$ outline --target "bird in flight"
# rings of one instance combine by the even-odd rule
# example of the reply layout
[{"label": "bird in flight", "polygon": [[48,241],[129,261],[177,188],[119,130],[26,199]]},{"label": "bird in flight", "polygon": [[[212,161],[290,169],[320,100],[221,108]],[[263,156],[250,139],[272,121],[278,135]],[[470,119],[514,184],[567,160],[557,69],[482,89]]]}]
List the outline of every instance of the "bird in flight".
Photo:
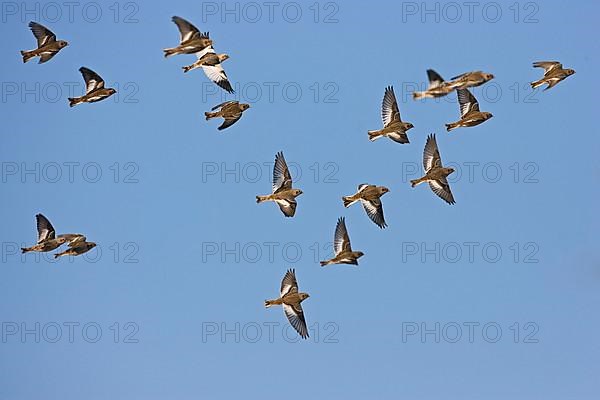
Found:
[{"label": "bird in flight", "polygon": [[468,89],[457,89],[457,94],[461,117],[459,121],[452,123],[446,124],[447,132],[460,127],[470,127],[478,125],[493,117],[493,115],[489,112],[481,112],[479,108],[479,104],[475,97],[470,93]]},{"label": "bird in flight", "polygon": [[413,92],[413,99],[417,100],[421,98],[436,98],[444,96],[448,94],[455,89],[447,82],[435,71],[431,69],[427,69],[427,74],[429,82],[429,85],[426,91],[418,92]]},{"label": "bird in flight", "polygon": [[194,69],[201,68],[210,80],[229,93],[235,93],[221,64],[230,57],[226,54],[217,54],[212,46],[210,46],[205,49],[197,53],[196,52],[197,61],[190,65],[182,67],[184,73]]},{"label": "bird in flight", "polygon": [[82,238],[85,242],[85,237],[80,234],[62,234],[57,236],[54,228],[48,219],[40,213],[36,215],[36,224],[38,235],[36,245],[29,247],[21,248],[22,253],[33,252],[46,252],[54,250],[63,244],[68,242],[71,243],[78,243]]},{"label": "bird in flight", "polygon": [[289,322],[302,338],[305,339],[309,337],[307,326],[301,304],[301,302],[310,297],[308,293],[299,292],[298,285],[296,278],[294,269],[289,269],[286,273],[282,281],[280,291],[280,297],[272,300],[265,300],[265,307],[270,307],[276,305],[282,305],[285,314]]},{"label": "bird in flight", "polygon": [[177,47],[163,49],[165,58],[173,55],[182,54],[195,54],[205,49],[213,44],[208,32],[202,33],[192,24],[183,18],[173,15],[172,20],[177,26],[180,32],[180,43]]},{"label": "bird in flight", "polygon": [[80,97],[68,98],[70,107],[74,106],[81,103],[88,103],[97,102],[105,99],[116,93],[116,90],[112,88],[105,88],[105,82],[99,75],[90,69],[82,66],[79,70],[82,75],[86,85],[86,94]]},{"label": "bird in flight", "polygon": [[96,247],[96,243],[92,242],[87,242],[84,237],[84,240],[69,243],[69,248],[62,252],[54,254],[55,259],[65,255],[74,256],[81,255],[87,252]]},{"label": "bird in flight", "polygon": [[272,194],[268,195],[260,195],[256,196],[257,203],[272,201],[278,204],[283,214],[287,217],[294,217],[297,205],[296,197],[304,193],[299,189],[292,188],[292,180],[290,172],[282,152],[277,152],[275,159],[275,163],[273,173]]},{"label": "bird in flight", "polygon": [[335,231],[333,244],[335,256],[332,259],[320,262],[321,267],[332,264],[345,264],[358,265],[358,259],[364,255],[364,253],[360,251],[352,251],[350,240],[345,223],[345,219],[342,217],[338,219]]},{"label": "bird in flight", "polygon": [[[224,118],[224,122],[216,129],[221,130],[229,127],[237,122],[241,117],[243,112],[249,108],[250,108],[250,104],[241,103],[241,104],[237,101],[228,101],[215,106],[210,110],[213,112],[205,112],[206,121],[210,119],[220,117]],[[220,109],[217,111],[213,110]]]},{"label": "bird in flight", "polygon": [[436,140],[435,135],[432,134],[428,136],[423,155],[423,164],[425,172],[424,176],[415,180],[411,180],[411,186],[414,187],[420,183],[427,182],[434,193],[449,204],[455,204],[455,202],[449,184],[447,180],[447,176],[454,172],[454,168],[447,168],[443,167],[439,151]]},{"label": "bird in flight", "polygon": [[410,142],[406,133],[410,129],[414,127],[412,123],[408,122],[403,122],[401,119],[396,98],[394,92],[393,87],[389,86],[385,90],[381,108],[381,113],[384,127],[380,130],[372,130],[368,131],[369,140],[374,141],[381,137],[388,137],[398,143],[405,144]]},{"label": "bird in flight", "polygon": [[384,217],[382,203],[380,197],[389,191],[389,189],[383,186],[368,185],[367,183],[358,185],[358,191],[354,195],[342,197],[344,207],[348,207],[358,201],[360,201],[363,206],[365,211],[370,219],[378,226],[383,229],[387,226]]},{"label": "bird in flight", "polygon": [[462,89],[479,86],[485,83],[494,78],[493,74],[480,71],[475,71],[462,74],[452,78],[448,84],[454,89]]},{"label": "bird in flight", "polygon": [[544,76],[539,80],[531,82],[531,87],[534,89],[545,84],[548,84],[544,91],[549,89],[568,77],[574,74],[576,72],[572,69],[563,69],[561,62],[551,61],[541,61],[539,62],[534,62],[533,66],[537,68],[544,68]]},{"label": "bird in flight", "polygon": [[52,58],[62,49],[68,45],[68,42],[61,40],[57,40],[55,34],[47,28],[40,24],[32,21],[28,25],[37,40],[37,48],[29,51],[23,50],[21,53],[24,64],[32,58],[38,56],[40,57],[38,64],[44,63]]}]

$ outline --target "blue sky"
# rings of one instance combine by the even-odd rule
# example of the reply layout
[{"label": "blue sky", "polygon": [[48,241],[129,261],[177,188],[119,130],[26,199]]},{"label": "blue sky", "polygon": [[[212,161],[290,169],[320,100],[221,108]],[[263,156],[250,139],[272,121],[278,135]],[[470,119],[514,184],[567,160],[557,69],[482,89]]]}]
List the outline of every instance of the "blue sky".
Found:
[{"label": "blue sky", "polygon": [[[62,398],[114,399],[271,398],[296,398],[529,399],[593,399],[598,394],[600,259],[597,254],[599,143],[595,128],[598,58],[597,2],[478,2],[471,15],[463,3],[369,2],[275,3],[271,16],[265,4],[171,1],[163,4],[126,2],[75,3],[75,9],[39,3],[3,3],[2,16],[2,194],[2,278],[0,282],[0,399]],[[428,67],[448,78],[475,69],[493,73],[497,78],[474,91],[482,109],[495,115],[481,126],[446,133],[443,125],[459,117],[454,93],[441,100],[412,101],[410,88],[425,84]],[[193,55],[163,59],[161,49],[177,44],[178,32],[170,17],[179,14],[211,34],[217,50],[231,55],[224,65],[238,95],[226,96],[198,70],[184,75],[179,68],[194,61]],[[59,233],[80,232],[99,245],[90,254],[71,259],[16,255],[18,247],[35,242],[35,213],[45,213]],[[426,136],[436,132],[443,161],[458,169],[451,183],[457,204],[450,207],[423,185],[412,189],[408,181],[417,177]],[[264,309],[262,300],[276,296],[286,268],[295,267],[301,289],[312,295],[303,305],[312,338],[297,343],[280,309]],[[255,204],[254,195],[268,193],[274,154],[282,149],[303,191],[294,219],[285,219],[274,204]],[[408,146],[385,140],[369,143],[366,130],[380,128],[380,102],[387,85],[394,85],[403,119],[414,123]],[[390,187],[383,200],[388,229],[379,230],[357,205],[345,210],[340,199],[364,182]],[[29,20],[39,21],[71,44],[47,64],[22,63],[19,50],[35,47],[27,25]],[[339,216],[345,216],[354,249],[366,252],[359,265],[321,268]],[[69,86],[79,95],[84,91],[78,67],[91,67],[119,94],[100,103],[68,107]],[[223,100],[240,97],[253,105],[235,126],[218,133],[216,121],[204,122],[203,113]],[[528,83],[542,76],[530,63],[556,59],[578,72],[548,92],[530,91]]]}]

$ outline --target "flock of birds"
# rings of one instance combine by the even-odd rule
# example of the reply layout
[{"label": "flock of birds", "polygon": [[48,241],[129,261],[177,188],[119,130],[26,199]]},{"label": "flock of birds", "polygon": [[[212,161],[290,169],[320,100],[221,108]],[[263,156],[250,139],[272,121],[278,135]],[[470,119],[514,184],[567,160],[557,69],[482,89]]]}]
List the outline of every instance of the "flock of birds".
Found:
[{"label": "flock of birds", "polygon": [[[446,124],[447,132],[458,128],[478,126],[494,116],[490,112],[480,111],[479,102],[468,89],[482,85],[494,78],[493,74],[480,71],[467,72],[446,81],[436,72],[431,69],[427,71],[429,83],[427,90],[413,93],[414,99],[443,97],[456,90],[460,111],[459,121]],[[234,91],[222,66],[228,55],[216,53],[208,32],[201,32],[192,23],[176,15],[172,19],[180,31],[180,42],[176,47],[163,49],[165,57],[184,54],[196,55],[197,60],[190,65],[182,67],[184,73],[201,68],[209,79],[231,95]],[[456,204],[447,177],[455,170],[443,166],[435,135],[431,134],[427,138],[423,154],[424,175],[420,179],[411,180],[412,187],[426,182],[435,194],[449,204]],[[81,255],[95,247],[95,243],[87,241],[85,236],[80,234],[62,234],[57,236],[49,220],[40,213],[36,217],[38,234],[37,245],[22,249],[23,252],[48,252],[56,249],[64,244],[68,244],[68,250],[54,254],[56,258],[65,255]],[[271,194],[255,196],[257,203],[274,201],[286,217],[294,217],[297,205],[296,198],[303,193],[301,189],[293,188],[292,178],[283,154],[279,152],[275,156]],[[282,280],[279,298],[265,301],[265,307],[281,305],[288,320],[302,338],[306,339],[309,335],[301,303],[310,296],[299,291],[294,269],[289,269]],[[368,137],[371,142],[384,136],[400,144],[410,143],[407,132],[414,127],[412,123],[402,121],[393,87],[389,86],[385,90],[381,110],[383,129],[368,131]],[[369,219],[381,228],[386,228],[381,197],[390,190],[383,186],[360,184],[355,194],[342,197],[345,208],[360,201]],[[39,63],[45,63],[69,44],[63,40],[57,40],[56,35],[47,28],[36,22],[30,22],[29,26],[37,41],[37,49],[21,52],[24,62],[39,56]],[[345,264],[358,265],[358,259],[365,254],[360,251],[353,251],[344,218],[338,220],[335,230],[333,246],[335,254],[333,258],[320,262],[321,266],[333,264]],[[86,84],[86,91],[83,96],[68,99],[71,107],[81,103],[91,103],[103,100],[117,92],[114,88],[106,88],[103,78],[89,68],[81,67],[80,71]],[[206,120],[219,117],[225,121],[216,129],[222,130],[235,124],[250,106],[236,101],[227,101],[213,107],[210,112],[205,113]],[[556,61],[533,62],[533,67],[545,69],[543,78],[530,83],[533,89],[547,84],[546,91],[576,72],[572,69],[564,69],[561,63]]]}]

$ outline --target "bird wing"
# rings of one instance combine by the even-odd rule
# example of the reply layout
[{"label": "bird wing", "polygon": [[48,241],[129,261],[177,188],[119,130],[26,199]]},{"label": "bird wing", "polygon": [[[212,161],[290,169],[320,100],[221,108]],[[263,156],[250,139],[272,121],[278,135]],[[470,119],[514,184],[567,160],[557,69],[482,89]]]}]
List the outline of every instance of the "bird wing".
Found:
[{"label": "bird wing", "polygon": [[358,185],[357,192],[360,192],[365,189],[369,186],[369,184],[363,183]]},{"label": "bird wing", "polygon": [[305,339],[309,336],[307,327],[306,322],[304,316],[303,310],[300,304],[289,305],[284,303],[283,308],[285,314],[287,318],[290,323],[301,337]]},{"label": "bird wing", "polygon": [[296,278],[294,269],[289,269],[286,273],[282,281],[280,291],[280,296],[282,297],[290,293],[298,293],[298,286]]},{"label": "bird wing", "polygon": [[[181,37],[180,42],[181,43],[196,37],[202,37],[202,35],[198,29],[192,24],[188,21],[182,18],[177,16],[172,16],[172,20],[177,26],[180,32]],[[204,35],[208,36],[208,32]]]},{"label": "bird wing", "polygon": [[339,255],[342,251],[351,251],[351,245],[350,240],[345,223],[344,217],[340,217],[338,221],[336,227],[334,237],[334,249],[335,255]]},{"label": "bird wing", "polygon": [[407,134],[402,132],[391,132],[387,134],[389,138],[398,143],[405,144],[409,143],[409,139]]},{"label": "bird wing", "polygon": [[242,114],[241,111],[240,113],[234,116],[228,117],[225,118],[223,123],[216,129],[221,130],[222,130],[227,128],[234,124],[241,118]]},{"label": "bird wing", "polygon": [[34,36],[37,38],[38,48],[42,47],[52,42],[56,41],[56,35],[51,31],[42,25],[33,21],[28,24]]},{"label": "bird wing", "polygon": [[392,86],[390,86],[385,89],[384,97],[382,103],[382,119],[384,127],[390,123],[395,120],[400,122],[400,115],[398,107],[396,98]]},{"label": "bird wing", "polygon": [[212,53],[212,54],[216,54],[216,53],[213,46],[212,45],[205,48],[200,51],[195,53],[197,59],[200,59],[206,55]]},{"label": "bird wing", "polygon": [[236,101],[228,101],[221,103],[211,108],[211,111],[213,111],[226,105],[231,104],[237,104],[240,102]]},{"label": "bird wing", "polygon": [[215,83],[220,87],[229,93],[235,93],[220,62],[219,64],[213,65],[203,65],[202,68],[204,72],[209,79]]},{"label": "bird wing", "polygon": [[287,217],[292,217],[294,216],[296,211],[297,203],[295,199],[278,199],[280,200],[275,200],[283,214]]},{"label": "bird wing", "polygon": [[442,84],[444,83],[444,79],[435,71],[431,69],[428,69],[427,72],[428,79],[429,81],[429,85],[428,89],[433,89],[438,87]]},{"label": "bird wing", "polygon": [[381,228],[385,228],[387,225],[384,220],[383,209],[381,201],[379,198],[372,200],[367,200],[361,199],[361,202],[369,218],[377,225]]},{"label": "bird wing", "polygon": [[104,80],[96,73],[90,69],[82,66],[79,70],[81,73],[86,84],[86,94],[98,89],[104,88]]},{"label": "bird wing", "polygon": [[423,155],[423,164],[425,172],[428,172],[431,168],[436,167],[441,167],[442,165],[441,158],[436,141],[435,134],[430,134],[427,139]]},{"label": "bird wing", "polygon": [[471,111],[479,111],[479,105],[476,99],[469,90],[465,89],[457,89],[457,95],[460,108],[461,118]]},{"label": "bird wing", "polygon": [[429,181],[429,185],[431,189],[434,193],[445,201],[449,204],[456,204],[454,199],[448,182],[446,178],[441,178],[443,179]]},{"label": "bird wing", "polygon": [[562,69],[562,65],[560,62],[554,61],[538,61],[540,62],[535,62],[533,63],[533,67],[539,68],[543,68],[545,72],[544,71],[545,74],[552,70],[557,68]]},{"label": "bird wing", "polygon": [[38,64],[40,64],[44,63],[48,61],[52,58],[58,53],[56,52],[46,52],[48,53],[43,53],[40,58]]},{"label": "bird wing", "polygon": [[284,156],[282,152],[278,152],[276,155],[273,173],[272,189],[273,193],[276,193],[283,190],[288,190],[292,188],[292,179],[286,162]]},{"label": "bird wing", "polygon": [[38,235],[38,244],[46,240],[53,239],[55,238],[55,230],[51,223],[45,216],[41,214],[37,214],[36,219]]}]

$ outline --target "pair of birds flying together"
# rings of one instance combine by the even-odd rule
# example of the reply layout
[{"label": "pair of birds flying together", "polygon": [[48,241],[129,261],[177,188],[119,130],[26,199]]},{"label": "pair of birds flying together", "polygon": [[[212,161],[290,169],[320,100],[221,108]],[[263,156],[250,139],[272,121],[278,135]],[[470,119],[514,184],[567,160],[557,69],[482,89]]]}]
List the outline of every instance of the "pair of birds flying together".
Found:
[{"label": "pair of birds flying together", "polygon": [[[60,50],[68,46],[68,42],[61,40],[57,40],[56,35],[46,27],[38,23],[32,21],[28,25],[37,40],[37,48],[29,51],[23,50],[21,52],[24,63],[35,57],[39,57],[39,64],[45,63],[55,56]],[[82,66],[79,70],[82,75],[86,85],[86,92],[83,96],[74,98],[68,98],[71,107],[81,103],[90,103],[100,101],[105,99],[116,93],[116,90],[112,88],[105,88],[104,80],[100,76],[90,69]]]},{"label": "pair of birds flying together", "polygon": [[68,244],[68,250],[54,254],[55,259],[66,255],[75,256],[83,254],[96,247],[96,243],[92,242],[88,242],[85,236],[81,234],[64,234],[56,235],[56,231],[48,219],[43,214],[37,214],[36,219],[37,233],[38,231],[37,242],[34,246],[21,248],[22,253],[33,252],[47,252],[55,250],[64,244]]}]

